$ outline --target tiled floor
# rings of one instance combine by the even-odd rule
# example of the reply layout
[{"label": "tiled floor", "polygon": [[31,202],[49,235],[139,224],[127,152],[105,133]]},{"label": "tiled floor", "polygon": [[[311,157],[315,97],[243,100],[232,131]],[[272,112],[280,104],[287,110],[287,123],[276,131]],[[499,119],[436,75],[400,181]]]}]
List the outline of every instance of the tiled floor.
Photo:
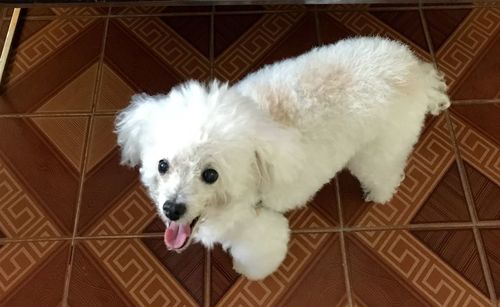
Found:
[{"label": "tiled floor", "polygon": [[[500,294],[500,8],[465,5],[412,7],[358,6],[205,7],[173,8],[42,8],[27,10],[21,19],[0,99],[0,306],[272,306],[497,306]],[[293,232],[288,257],[277,273],[261,282],[250,282],[233,272],[229,257],[218,248],[208,253],[200,246],[193,246],[180,255],[167,253],[162,241],[163,228],[137,179],[137,172],[118,165],[119,156],[112,131],[114,113],[126,105],[131,94],[140,91],[159,93],[188,78],[208,79],[212,77],[235,81],[259,66],[347,36],[381,34],[407,42],[422,58],[433,60],[446,75],[454,105],[446,114],[429,119],[407,167],[406,178],[394,200],[386,207],[362,203],[359,183],[345,171],[322,190],[306,209],[289,214]],[[1,34],[5,32],[9,11],[3,11]]]}]

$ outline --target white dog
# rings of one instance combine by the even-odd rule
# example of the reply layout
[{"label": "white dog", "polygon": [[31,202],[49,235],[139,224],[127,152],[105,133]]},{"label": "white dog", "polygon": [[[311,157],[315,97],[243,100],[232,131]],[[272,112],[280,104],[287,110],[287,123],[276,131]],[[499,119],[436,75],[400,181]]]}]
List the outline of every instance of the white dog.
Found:
[{"label": "white dog", "polygon": [[132,97],[132,104],[118,115],[116,126],[118,144],[122,147],[123,162],[132,166],[140,164],[141,178],[166,225],[165,242],[169,249],[180,251],[187,247],[193,238],[210,248],[217,242],[231,253],[235,270],[251,279],[262,279],[278,268],[286,254],[290,231],[283,213],[302,206],[342,168],[347,167],[361,182],[368,202],[387,203],[403,179],[406,160],[418,138],[426,113],[437,114],[450,105],[443,78],[430,64],[422,62],[403,44],[385,39],[373,37],[341,40],[335,44],[316,48],[303,55],[267,66],[251,74],[233,86],[216,82],[206,86],[192,80],[171,90],[169,94],[156,96],[140,95]]}]

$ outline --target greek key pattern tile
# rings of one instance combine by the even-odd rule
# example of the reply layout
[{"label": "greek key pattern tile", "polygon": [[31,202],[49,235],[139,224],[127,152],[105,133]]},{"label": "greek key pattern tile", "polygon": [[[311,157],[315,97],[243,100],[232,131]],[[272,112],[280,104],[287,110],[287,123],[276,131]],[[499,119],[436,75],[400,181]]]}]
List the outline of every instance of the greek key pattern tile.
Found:
[{"label": "greek key pattern tile", "polygon": [[197,306],[194,300],[171,274],[166,270],[143,244],[140,240],[103,240],[101,241],[87,241],[86,244],[103,264],[105,268],[130,299],[134,302],[136,306]]},{"label": "greek key pattern tile", "polygon": [[142,186],[138,185],[122,198],[123,199],[118,200],[108,213],[105,213],[103,218],[92,227],[88,235],[97,236],[128,233],[140,233],[155,218],[156,214],[154,207]]},{"label": "greek key pattern tile", "polygon": [[477,8],[470,13],[468,17],[464,20],[460,26],[446,42],[436,53],[436,58],[439,68],[445,73],[448,85],[452,89],[463,73],[468,70],[470,66],[492,38],[494,38],[500,32],[500,9],[494,8]]},{"label": "greek key pattern tile", "polygon": [[374,252],[394,271],[399,274],[424,296],[427,300],[432,302],[437,306],[490,306],[490,300],[466,280],[407,231],[383,231],[379,232],[357,232],[356,236]]},{"label": "greek key pattern tile", "polygon": [[500,186],[500,148],[493,142],[469,125],[468,125],[457,115],[452,115],[454,129],[462,157],[469,163],[495,183]]},{"label": "greek key pattern tile", "polygon": [[7,166],[0,157],[0,224],[1,230],[6,236],[11,238],[28,237],[56,237],[61,234],[55,225],[45,215],[42,209],[36,203],[34,199],[24,188],[20,180],[16,178],[13,172],[9,170]]},{"label": "greek key pattern tile", "polygon": [[261,19],[248,30],[246,34],[240,37],[235,43],[216,59],[214,64],[217,77],[223,80],[234,81],[240,78],[249,71],[252,66],[259,59],[281,39],[303,15],[303,13],[295,12],[293,13],[264,15]]},{"label": "greek key pattern tile", "polygon": [[188,43],[160,19],[155,17],[149,18],[123,18],[119,20],[122,24],[162,60],[169,65],[171,69],[175,70],[183,79],[189,79],[193,78],[200,79],[204,79],[208,78],[209,65],[209,60],[196,50]]},{"label": "greek key pattern tile", "polygon": [[319,228],[326,227],[330,226],[328,222],[310,206],[308,206],[302,209],[292,211],[289,217],[289,224],[291,229]]},{"label": "greek key pattern tile", "polygon": [[368,12],[360,12],[339,11],[335,12],[330,12],[327,14],[358,35],[368,35],[372,36],[377,35],[386,37],[403,42],[411,47],[413,51],[423,59],[430,61],[432,59],[428,52],[424,50],[420,47],[372,15]]},{"label": "greek key pattern tile", "polygon": [[10,85],[14,83],[30,70],[50,56],[53,55],[56,50],[76,36],[83,30],[94,22],[94,19],[78,18],[72,19],[56,19],[46,26],[43,30],[38,32],[19,45],[13,57],[13,66],[10,72],[7,82]]},{"label": "greek key pattern tile", "polygon": [[328,238],[328,234],[313,234],[293,237],[290,243],[287,257],[277,272],[262,281],[257,282],[253,282],[241,277],[237,281],[219,302],[216,306],[269,306],[275,304],[284,293],[285,291],[304,270],[315,257],[323,246],[322,245]]}]

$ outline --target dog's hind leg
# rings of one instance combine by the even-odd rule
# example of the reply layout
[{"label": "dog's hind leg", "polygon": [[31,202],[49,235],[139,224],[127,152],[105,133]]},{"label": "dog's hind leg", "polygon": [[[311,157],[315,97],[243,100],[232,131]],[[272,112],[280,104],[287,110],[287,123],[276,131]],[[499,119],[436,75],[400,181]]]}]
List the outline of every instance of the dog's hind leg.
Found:
[{"label": "dog's hind leg", "polygon": [[404,178],[404,171],[407,159],[414,145],[418,138],[420,128],[413,131],[397,132],[388,133],[378,138],[366,146],[354,156],[350,160],[347,166],[351,173],[360,181],[365,194],[365,200],[383,204],[389,202],[401,182]]}]

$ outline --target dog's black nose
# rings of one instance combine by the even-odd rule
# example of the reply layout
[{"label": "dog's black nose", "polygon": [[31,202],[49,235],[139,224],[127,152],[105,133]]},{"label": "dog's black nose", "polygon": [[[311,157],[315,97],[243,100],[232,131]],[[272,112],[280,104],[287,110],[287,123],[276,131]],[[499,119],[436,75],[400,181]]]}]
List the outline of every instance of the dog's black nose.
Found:
[{"label": "dog's black nose", "polygon": [[165,212],[166,217],[172,221],[175,221],[181,218],[182,216],[186,211],[186,205],[183,203],[179,203],[170,201],[166,201],[163,206],[164,214]]}]

